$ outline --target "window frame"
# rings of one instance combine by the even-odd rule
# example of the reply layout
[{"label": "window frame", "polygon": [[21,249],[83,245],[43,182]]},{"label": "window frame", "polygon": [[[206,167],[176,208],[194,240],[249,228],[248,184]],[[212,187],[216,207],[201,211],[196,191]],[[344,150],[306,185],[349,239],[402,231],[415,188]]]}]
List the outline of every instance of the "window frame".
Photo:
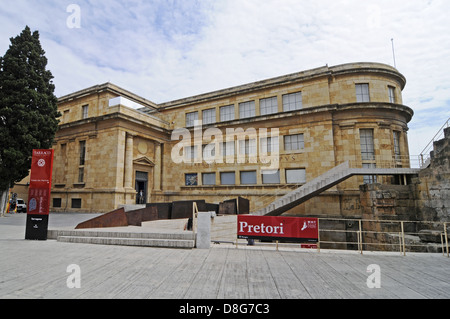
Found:
[{"label": "window frame", "polygon": [[[296,134],[284,135],[283,140],[284,150],[287,151],[299,151],[304,150],[305,146],[304,139],[304,133],[300,133]],[[294,145],[299,147],[297,148],[293,148]],[[296,141],[293,141],[294,137],[296,137]]]},{"label": "window frame", "polygon": [[260,99],[260,115],[266,115],[278,113],[278,98],[279,97],[276,96],[272,97]]},{"label": "window frame", "polygon": [[[220,184],[223,185],[236,185],[236,173],[233,171],[226,171],[224,172],[220,172]],[[223,177],[226,175],[224,174],[229,174],[226,176],[231,176],[231,173],[233,176],[233,183],[224,183],[223,181]]]},{"label": "window frame", "polygon": [[243,102],[239,103],[239,115],[240,119],[249,118],[256,116],[256,105],[255,101],[246,101],[248,102]]},{"label": "window frame", "polygon": [[[244,171],[240,171],[240,184],[243,185],[256,185],[257,183],[257,171],[255,170],[248,170]],[[243,182],[244,178],[243,177],[243,175],[251,174],[250,173],[252,174],[250,182]],[[246,176],[245,178],[247,178]]]},{"label": "window frame", "polygon": [[390,86],[389,84],[388,88],[388,92],[389,102],[394,104],[396,103],[396,99],[395,92],[396,88],[394,86]]},{"label": "window frame", "polygon": [[[359,131],[360,137],[360,141],[361,155],[362,161],[373,161],[375,160],[375,156],[374,135],[374,129],[370,128],[361,128]],[[370,134],[366,135],[367,132],[370,132]]]},{"label": "window frame", "polygon": [[355,83],[356,97],[356,102],[359,103],[363,103],[370,102],[370,90],[369,83],[357,83],[356,85]]},{"label": "window frame", "polygon": [[[185,173],[184,175],[185,179],[184,177],[185,182],[185,186],[198,186],[198,173]],[[192,183],[188,183],[188,178],[189,176],[191,180],[192,178]]]},{"label": "window frame", "polygon": [[220,117],[220,121],[222,122],[235,120],[235,108],[234,104],[230,104],[232,105],[221,106],[219,109]]},{"label": "window frame", "polygon": [[195,112],[190,112],[185,114],[185,126],[188,127],[194,127],[195,125],[195,121],[198,121],[198,111],[193,111]]},{"label": "window frame", "polygon": [[[286,183],[289,184],[302,184],[306,183],[306,169],[304,168],[286,168],[285,171],[285,175]],[[289,181],[290,178],[288,178],[288,172],[292,172],[294,171],[301,171],[303,176],[301,176],[305,178],[300,181]]]},{"label": "window frame", "polygon": [[[263,170],[261,174],[262,175],[261,178],[262,184],[280,184],[281,182],[281,180],[280,169],[277,169],[275,173],[271,174],[266,173],[265,174]],[[278,180],[275,182],[274,182],[271,180],[267,180],[268,178],[267,176],[272,176],[274,175],[278,177]],[[266,175],[266,178],[263,177],[265,177]]]},{"label": "window frame", "polygon": [[[210,186],[212,185],[216,185],[216,173],[214,172],[206,172],[202,173],[202,185]],[[205,182],[205,176],[209,176],[210,179],[213,175],[213,183]]]},{"label": "window frame", "polygon": [[208,109],[202,110],[202,124],[212,124],[216,123],[216,110],[215,108],[212,108]]},{"label": "window frame", "polygon": [[[301,91],[299,92],[291,93],[282,95],[283,112],[293,111],[295,110],[299,110],[303,108],[302,92]],[[289,100],[292,98],[294,98],[294,101]],[[294,105],[293,107],[291,106]]]}]

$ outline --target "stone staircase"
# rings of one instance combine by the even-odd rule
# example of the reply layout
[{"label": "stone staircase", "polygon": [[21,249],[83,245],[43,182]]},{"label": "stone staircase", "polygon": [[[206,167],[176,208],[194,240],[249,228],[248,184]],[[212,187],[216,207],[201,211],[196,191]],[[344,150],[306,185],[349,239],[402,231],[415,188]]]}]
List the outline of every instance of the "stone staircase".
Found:
[{"label": "stone staircase", "polygon": [[182,248],[191,249],[195,247],[195,237],[193,232],[165,233],[118,230],[103,230],[92,229],[88,230],[49,230],[47,237],[49,239],[55,239],[60,242],[98,244],[105,245],[115,245],[132,246],[151,247],[174,248]]},{"label": "stone staircase", "polygon": [[417,175],[421,169],[403,168],[351,168],[349,162],[347,161],[331,169],[323,174],[276,200],[267,206],[251,214],[256,215],[277,216],[317,195],[326,190],[355,175]]}]

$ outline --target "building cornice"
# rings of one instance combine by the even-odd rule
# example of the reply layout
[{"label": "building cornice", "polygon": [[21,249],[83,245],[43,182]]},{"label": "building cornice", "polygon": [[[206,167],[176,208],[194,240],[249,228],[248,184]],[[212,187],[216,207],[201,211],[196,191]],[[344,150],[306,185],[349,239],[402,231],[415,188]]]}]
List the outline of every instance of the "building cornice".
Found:
[{"label": "building cornice", "polygon": [[174,108],[187,106],[203,102],[215,100],[241,94],[248,93],[287,84],[300,82],[323,77],[332,77],[349,74],[379,74],[393,78],[398,82],[403,90],[406,84],[406,79],[398,70],[391,66],[381,63],[361,62],[359,63],[351,63],[334,66],[331,67],[327,66],[290,74],[229,88],[189,97],[159,104],[157,108],[161,111]]},{"label": "building cornice", "polygon": [[108,82],[103,84],[93,86],[58,98],[58,103],[70,102],[70,101],[94,94],[98,94],[104,92],[110,92],[118,96],[121,96],[151,109],[157,109],[157,104],[133,93],[118,86],[112,83]]}]

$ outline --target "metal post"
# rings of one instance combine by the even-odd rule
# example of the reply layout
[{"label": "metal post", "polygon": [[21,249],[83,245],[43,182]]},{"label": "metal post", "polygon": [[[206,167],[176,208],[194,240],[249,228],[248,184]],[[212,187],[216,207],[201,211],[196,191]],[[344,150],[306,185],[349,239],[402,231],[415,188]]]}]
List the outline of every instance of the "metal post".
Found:
[{"label": "metal post", "polygon": [[399,246],[400,254],[402,254],[402,236],[400,232],[398,233],[399,237]]},{"label": "metal post", "polygon": [[401,225],[402,241],[403,251],[403,255],[406,256],[405,244],[404,229],[404,223],[405,222],[401,221]]},{"label": "metal post", "polygon": [[319,226],[320,218],[317,219],[318,235],[317,250],[320,254],[320,228]]},{"label": "metal post", "polygon": [[359,220],[359,230],[358,239],[360,251],[361,256],[363,254],[363,250],[362,235],[362,222],[363,221]]},{"label": "metal post", "polygon": [[445,238],[446,246],[447,256],[449,259],[449,250],[448,239],[447,228],[447,224],[448,223],[444,222],[444,230]]},{"label": "metal post", "polygon": [[445,234],[441,233],[440,236],[441,234],[440,238],[441,236],[441,243],[442,253],[444,257],[445,255],[444,244],[443,235]]}]

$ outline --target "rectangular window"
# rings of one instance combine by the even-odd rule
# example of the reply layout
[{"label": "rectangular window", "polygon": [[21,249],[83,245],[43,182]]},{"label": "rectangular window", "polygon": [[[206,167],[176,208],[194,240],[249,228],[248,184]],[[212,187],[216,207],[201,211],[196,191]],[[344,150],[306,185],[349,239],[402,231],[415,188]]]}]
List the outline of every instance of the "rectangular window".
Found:
[{"label": "rectangular window", "polygon": [[374,144],[374,140],[373,129],[360,129],[360,138],[361,152],[362,160],[375,160]]},{"label": "rectangular window", "polygon": [[395,96],[395,87],[389,86],[388,85],[389,98],[389,102],[392,103],[396,103]]},{"label": "rectangular window", "polygon": [[195,146],[186,146],[184,149],[184,153],[186,161],[187,160],[195,160],[197,157],[197,146],[193,145]]},{"label": "rectangular window", "polygon": [[222,156],[234,156],[235,154],[235,142],[233,141],[229,141],[220,144],[220,152]]},{"label": "rectangular window", "polygon": [[283,95],[283,110],[284,112],[302,109],[302,93],[300,92],[296,92],[298,93],[295,93]]},{"label": "rectangular window", "polygon": [[[363,183],[366,184],[370,184],[375,183],[377,182],[377,178],[376,175],[364,175],[363,178]],[[362,166],[362,168],[376,168],[376,164],[374,163],[363,163]]]},{"label": "rectangular window", "polygon": [[220,121],[227,121],[234,120],[235,118],[234,109],[234,105],[228,105],[230,106],[226,106],[220,107]]},{"label": "rectangular window", "polygon": [[293,135],[290,135],[284,136],[284,150],[287,151],[296,150],[300,150],[304,149],[304,135],[302,134],[297,134]]},{"label": "rectangular window", "polygon": [[71,201],[71,208],[81,208],[82,206],[82,199],[73,198]]},{"label": "rectangular window", "polygon": [[193,127],[195,125],[195,121],[198,121],[198,112],[191,112],[186,114],[186,127]]},{"label": "rectangular window", "polygon": [[80,153],[79,161],[79,165],[81,166],[85,165],[86,149],[86,141],[80,141],[79,144],[79,155]]},{"label": "rectangular window", "polygon": [[202,112],[202,120],[203,118],[202,124],[211,124],[216,122],[216,112],[215,108],[210,109],[204,110]]},{"label": "rectangular window", "polygon": [[203,153],[203,159],[206,160],[210,160],[215,159],[215,144],[211,144],[213,143],[205,145],[202,146],[203,150],[202,155]]},{"label": "rectangular window", "polygon": [[187,173],[189,174],[185,174],[185,185],[188,186],[197,186],[198,184],[197,175],[198,177],[197,173]]},{"label": "rectangular window", "polygon": [[356,84],[356,95],[357,101],[358,103],[363,102],[370,102],[369,88],[369,84]]},{"label": "rectangular window", "polygon": [[84,167],[80,167],[79,169],[78,176],[78,183],[83,183],[84,181]]},{"label": "rectangular window", "polygon": [[84,119],[88,118],[88,111],[89,105],[83,105],[82,108],[82,119]]},{"label": "rectangular window", "polygon": [[277,97],[272,97],[270,98],[261,99],[260,102],[260,114],[263,115],[277,113],[278,111],[278,106]]},{"label": "rectangular window", "polygon": [[279,153],[279,137],[277,136],[275,137],[262,138],[260,139],[260,143],[261,149],[260,147],[260,152],[265,154],[273,152],[278,153]]},{"label": "rectangular window", "polygon": [[304,169],[286,169],[285,173],[286,175],[286,183],[295,184],[299,184],[306,183],[306,170]]},{"label": "rectangular window", "polygon": [[239,148],[240,146],[239,153],[241,155],[255,155],[257,154],[257,150],[256,139],[252,139],[250,140],[241,140],[239,143]]},{"label": "rectangular window", "polygon": [[62,202],[61,198],[53,198],[53,208],[61,208],[62,206]]},{"label": "rectangular window", "polygon": [[280,182],[280,172],[279,170],[275,171],[271,170],[272,171],[263,172],[262,175],[262,183],[265,184],[279,184]]},{"label": "rectangular window", "polygon": [[235,172],[221,172],[220,174],[221,184],[224,185],[235,185]]},{"label": "rectangular window", "polygon": [[241,172],[240,173],[240,182],[245,185],[248,184],[255,184],[257,183],[256,176],[256,171],[243,171]]},{"label": "rectangular window", "polygon": [[216,175],[215,173],[203,173],[202,176],[202,184],[205,185],[215,185],[216,183],[215,179]]},{"label": "rectangular window", "polygon": [[256,107],[255,106],[255,101],[251,101],[247,102],[239,103],[239,109],[240,117],[241,119],[245,118],[254,117],[256,113],[255,112]]},{"label": "rectangular window", "polygon": [[401,160],[400,143],[400,132],[398,131],[394,131],[393,133],[394,147],[394,152],[396,162]]}]

